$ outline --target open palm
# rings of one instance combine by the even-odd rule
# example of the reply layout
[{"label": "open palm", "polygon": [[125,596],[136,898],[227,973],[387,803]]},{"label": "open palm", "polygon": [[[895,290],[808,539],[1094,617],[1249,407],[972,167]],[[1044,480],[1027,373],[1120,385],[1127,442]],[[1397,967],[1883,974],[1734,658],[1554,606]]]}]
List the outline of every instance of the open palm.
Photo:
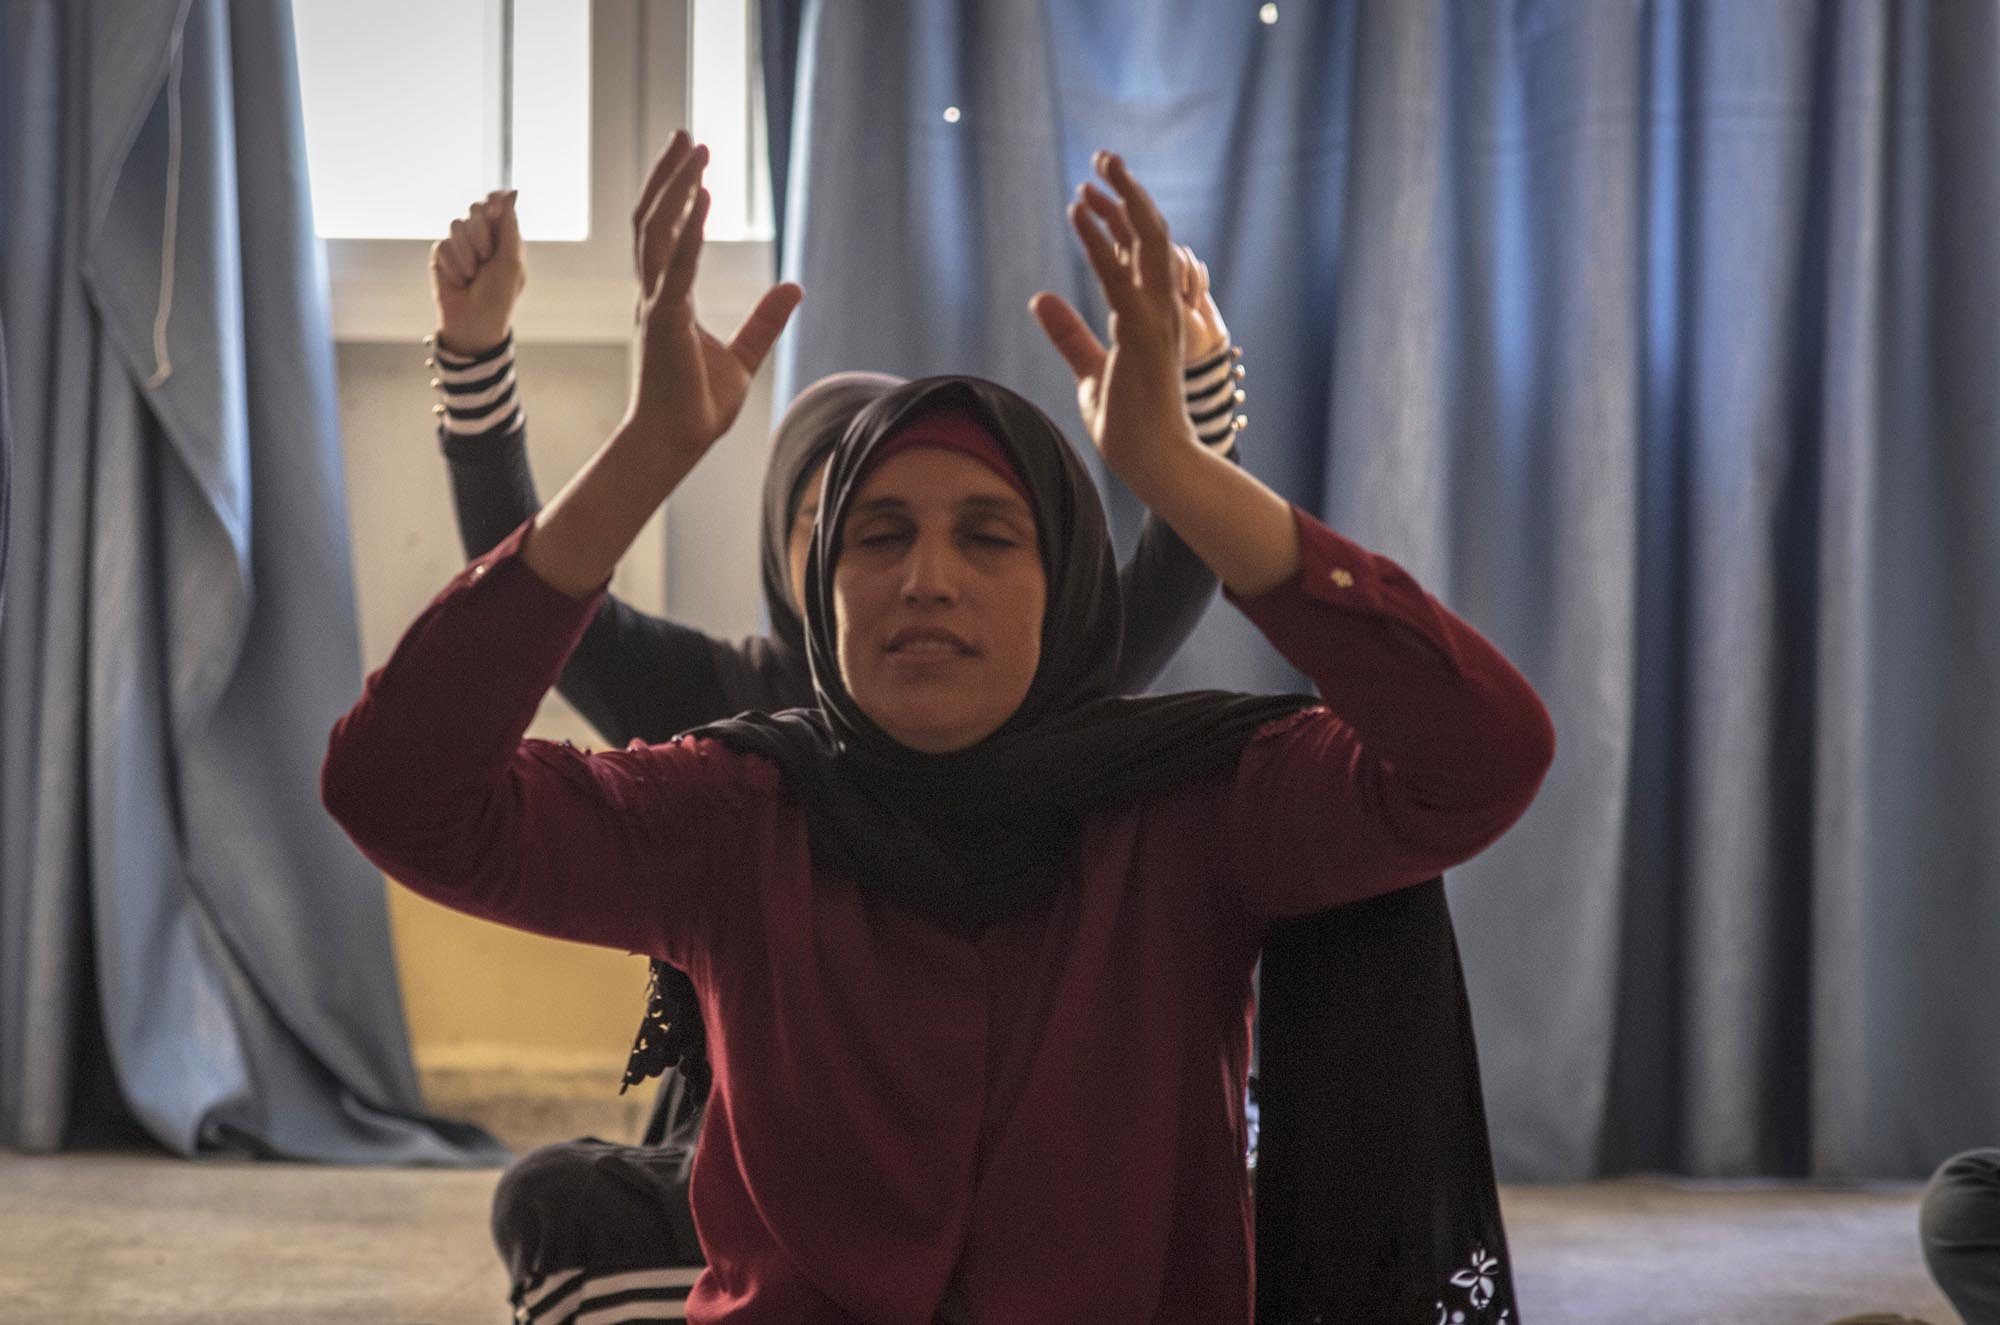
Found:
[{"label": "open palm", "polygon": [[700,324],[694,307],[693,288],[711,195],[699,183],[709,156],[706,147],[694,145],[685,133],[678,133],[655,164],[635,214],[635,253],[641,288],[639,311],[640,362],[631,413],[666,445],[690,449],[698,456],[726,431],[742,407],[752,378],[803,295],[797,284],[783,283],[767,291],[731,341],[724,343]]},{"label": "open palm", "polygon": [[1109,345],[1101,343],[1076,309],[1054,293],[1039,293],[1030,305],[1076,378],[1079,409],[1090,437],[1116,469],[1121,451],[1136,459],[1154,447],[1192,438],[1181,389],[1184,364],[1205,358],[1228,344],[1227,331],[1207,287],[1206,271],[1187,249],[1173,244],[1164,219],[1118,157],[1100,153],[1096,169],[1118,194],[1115,198],[1089,184],[1083,187],[1069,214],[1110,308]]},{"label": "open palm", "polygon": [[[1119,318],[1114,305],[1108,350],[1097,338],[1080,314],[1059,296],[1044,292],[1031,301],[1032,309],[1076,376],[1079,413],[1092,440],[1102,447],[1107,384],[1120,379],[1130,384],[1134,374],[1120,372]],[[1207,265],[1187,245],[1170,243],[1162,226],[1154,246],[1164,251],[1168,269],[1159,283],[1178,292],[1181,328],[1179,359],[1190,368],[1229,348],[1231,336],[1212,293]],[[1108,253],[1129,283],[1144,284],[1144,277],[1133,268],[1139,249],[1128,206],[1093,188],[1082,191],[1079,200],[1080,213],[1094,215],[1109,242]],[[1073,213],[1073,219],[1081,225],[1085,215]]]}]

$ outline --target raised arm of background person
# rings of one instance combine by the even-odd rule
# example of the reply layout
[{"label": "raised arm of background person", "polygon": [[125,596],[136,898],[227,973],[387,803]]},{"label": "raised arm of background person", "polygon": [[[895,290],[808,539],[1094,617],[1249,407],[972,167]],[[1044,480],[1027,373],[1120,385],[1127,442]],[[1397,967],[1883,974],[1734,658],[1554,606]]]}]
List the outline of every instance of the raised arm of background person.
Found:
[{"label": "raised arm of background person", "polygon": [[494,192],[472,205],[431,248],[429,270],[437,323],[431,362],[443,399],[436,407],[439,445],[446,459],[461,542],[469,561],[483,556],[540,509],[526,453],[525,417],[514,378],[512,315],[526,283],[525,254],[516,212],[515,192]]},{"label": "raised arm of background person", "polygon": [[513,191],[491,193],[470,207],[431,248],[429,271],[437,322],[430,365],[438,372],[433,383],[445,398],[436,406],[438,443],[446,458],[461,541],[469,561],[484,555],[540,508],[526,454],[525,421],[513,372],[512,313],[526,282],[526,264]]},{"label": "raised arm of background person", "polygon": [[[1131,558],[1120,568],[1123,632],[1115,692],[1136,694],[1148,688],[1198,624],[1211,600],[1217,583],[1208,568],[1164,520],[1148,510]],[[1182,351],[1185,396],[1191,423],[1199,399],[1206,408],[1219,391],[1228,418],[1217,418],[1209,431],[1196,428],[1205,446],[1241,463],[1234,407],[1241,401],[1242,368],[1233,362],[1230,334],[1211,290],[1207,266],[1184,244],[1178,247],[1184,333]],[[1074,339],[1080,331],[1086,345],[1096,340],[1079,318],[1073,326],[1061,326],[1061,309],[1050,309],[1058,324],[1050,328],[1051,336]],[[1220,369],[1200,374],[1203,378],[1222,377],[1218,388],[1197,390],[1198,366],[1219,358],[1225,361]]]},{"label": "raised arm of background person", "polygon": [[[541,509],[527,454],[526,411],[521,405],[511,317],[525,282],[525,263],[513,192],[491,194],[473,206],[431,250],[431,282],[439,321],[433,358],[442,394],[437,440],[447,461],[455,516],[468,561],[483,556]],[[736,647],[606,595],[563,670],[556,688],[614,748],[636,740],[659,741],[732,711],[722,672],[729,667],[752,669]]]},{"label": "raised arm of background person", "polygon": [[1146,691],[1199,623],[1212,600],[1217,582],[1207,566],[1164,521],[1149,512],[1132,555],[1119,570],[1123,611],[1123,633],[1114,693],[1135,694]]}]

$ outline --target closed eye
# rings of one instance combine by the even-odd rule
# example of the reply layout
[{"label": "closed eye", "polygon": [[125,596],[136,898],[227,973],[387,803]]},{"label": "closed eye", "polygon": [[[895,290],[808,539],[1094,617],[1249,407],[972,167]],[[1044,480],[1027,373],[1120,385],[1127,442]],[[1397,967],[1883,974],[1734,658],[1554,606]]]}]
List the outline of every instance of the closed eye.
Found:
[{"label": "closed eye", "polygon": [[961,540],[978,550],[994,552],[1020,547],[1029,541],[1029,535],[1012,520],[987,512],[979,512],[959,523],[958,530]]},{"label": "closed eye", "polygon": [[850,525],[847,542],[854,547],[880,550],[893,548],[909,542],[914,535],[914,529],[908,520],[884,517],[877,515],[857,521]]}]

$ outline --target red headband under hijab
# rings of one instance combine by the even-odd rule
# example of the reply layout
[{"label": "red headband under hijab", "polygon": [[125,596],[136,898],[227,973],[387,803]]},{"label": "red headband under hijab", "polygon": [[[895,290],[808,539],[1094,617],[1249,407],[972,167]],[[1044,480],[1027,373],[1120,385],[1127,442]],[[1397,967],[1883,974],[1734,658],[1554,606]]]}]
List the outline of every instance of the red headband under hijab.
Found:
[{"label": "red headband under hijab", "polygon": [[1005,481],[1034,515],[1037,506],[1009,453],[981,420],[967,411],[951,410],[922,415],[882,441],[874,450],[856,481],[856,489],[890,457],[911,449],[926,447],[955,451],[982,463]]}]

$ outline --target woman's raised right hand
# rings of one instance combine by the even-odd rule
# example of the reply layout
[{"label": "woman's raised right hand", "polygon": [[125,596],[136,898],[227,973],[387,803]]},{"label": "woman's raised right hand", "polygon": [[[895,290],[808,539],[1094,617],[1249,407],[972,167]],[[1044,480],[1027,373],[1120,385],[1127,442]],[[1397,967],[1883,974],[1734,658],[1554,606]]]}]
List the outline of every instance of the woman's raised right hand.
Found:
[{"label": "woman's raised right hand", "polygon": [[495,191],[470,206],[465,217],[453,221],[448,236],[432,246],[430,257],[431,284],[438,317],[438,337],[444,348],[459,354],[478,355],[503,341],[510,330],[512,311],[525,286],[526,274],[522,240],[515,210],[517,191]]},{"label": "woman's raised right hand", "polygon": [[545,583],[577,598],[602,587],[645,523],[737,416],[754,374],[803,295],[798,285],[780,284],[765,293],[730,343],[725,345],[698,324],[692,292],[709,200],[699,183],[708,154],[684,133],[677,133],[651,171],[634,217],[635,253],[641,282],[636,336],[639,362],[628,414],[605,443],[538,514],[522,552],[525,563]]},{"label": "woman's raised right hand", "polygon": [[680,130],[655,162],[634,215],[635,256],[640,284],[638,317],[639,367],[627,421],[692,460],[704,453],[730,426],[742,406],[752,378],[804,295],[798,284],[780,283],[765,293],[730,342],[725,344],[698,323],[692,293],[711,197],[700,181],[709,152]]}]

